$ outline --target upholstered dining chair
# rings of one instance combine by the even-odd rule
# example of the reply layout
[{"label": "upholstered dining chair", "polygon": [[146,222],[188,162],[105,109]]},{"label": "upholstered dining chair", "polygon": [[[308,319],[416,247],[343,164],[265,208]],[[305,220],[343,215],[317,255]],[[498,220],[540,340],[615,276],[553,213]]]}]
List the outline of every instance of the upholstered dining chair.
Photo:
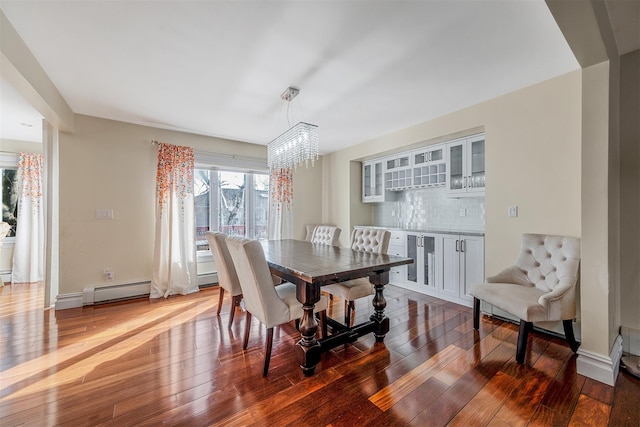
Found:
[{"label": "upholstered dining chair", "polygon": [[227,246],[226,241],[227,235],[223,233],[209,231],[204,233],[207,240],[216,265],[219,283],[219,299],[217,311],[219,317],[223,302],[225,290],[231,295],[231,304],[229,320],[229,327],[231,327],[235,314],[236,309],[239,305],[242,298],[242,291],[236,270]]},{"label": "upholstered dining chair", "polygon": [[[355,313],[355,300],[361,298],[366,297],[375,293],[374,287],[366,277],[323,286],[321,290],[333,296],[337,296],[345,300],[345,322],[346,326],[351,326],[351,315],[353,310]],[[364,251],[374,253],[387,253],[390,239],[390,231],[382,229],[361,227],[353,230],[350,237],[350,248],[356,250]]]},{"label": "upholstered dining chair", "polygon": [[314,228],[313,234],[311,239],[311,243],[321,244],[333,246],[338,246],[341,230],[338,226],[319,225]]},{"label": "upholstered dining chair", "polygon": [[473,285],[469,292],[474,298],[473,316],[475,329],[479,330],[480,314],[480,301],[484,301],[519,318],[520,322],[516,353],[516,361],[523,365],[526,352],[528,333],[533,327],[533,322],[562,321],[567,342],[575,354],[579,345],[575,340],[572,322],[576,315],[576,301],[575,290],[578,278],[580,258],[580,238],[537,234],[522,234],[520,253],[513,266],[507,268],[494,276],[486,278],[486,283]]},{"label": "upholstered dining chair", "polygon": [[313,237],[313,233],[315,229],[319,224],[308,224],[305,226],[306,230],[305,241],[311,241],[312,237]]},{"label": "upholstered dining chair", "polygon": [[[2,244],[11,227],[9,223],[4,222],[0,222],[0,250],[1,252]],[[4,281],[3,283],[1,276],[0,278],[0,286],[4,286]]]},{"label": "upholstered dining chair", "polygon": [[[278,326],[303,317],[302,304],[296,299],[296,285],[286,282],[278,286],[274,286],[269,268],[267,264],[262,246],[259,241],[236,236],[229,236],[226,241],[238,275],[243,292],[244,304],[247,313],[243,349],[247,348],[252,317],[256,317],[267,327],[267,332],[263,376],[267,376],[271,354],[273,338],[273,327]],[[326,297],[321,296],[320,301],[315,304],[314,313],[318,313],[320,317],[319,329],[324,336],[326,332],[326,310],[328,305]]]}]

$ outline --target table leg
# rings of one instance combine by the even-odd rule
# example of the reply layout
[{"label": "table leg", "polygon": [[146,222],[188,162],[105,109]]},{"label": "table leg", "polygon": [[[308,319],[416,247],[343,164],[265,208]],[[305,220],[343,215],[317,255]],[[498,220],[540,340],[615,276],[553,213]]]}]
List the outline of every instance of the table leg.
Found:
[{"label": "table leg", "polygon": [[297,359],[305,376],[314,375],[315,367],[320,360],[321,351],[321,347],[316,339],[316,335],[318,324],[313,313],[315,305],[320,299],[320,286],[300,281],[297,284],[297,299],[302,303],[303,309],[303,317],[300,323],[300,331],[302,336],[296,346]]},{"label": "table leg", "polygon": [[370,276],[370,282],[374,285],[375,293],[373,300],[374,314],[370,315],[370,320],[376,323],[376,327],[374,331],[376,342],[383,342],[384,338],[389,330],[389,319],[384,314],[384,310],[386,307],[386,299],[384,298],[383,291],[384,287],[389,281],[389,270],[378,272],[374,275]]}]

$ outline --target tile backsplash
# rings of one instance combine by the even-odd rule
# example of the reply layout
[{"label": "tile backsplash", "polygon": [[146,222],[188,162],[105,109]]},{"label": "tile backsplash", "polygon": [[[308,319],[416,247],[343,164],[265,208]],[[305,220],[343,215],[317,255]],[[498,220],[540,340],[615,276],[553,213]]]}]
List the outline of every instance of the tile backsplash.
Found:
[{"label": "tile backsplash", "polygon": [[[472,231],[483,232],[485,212],[484,207],[484,197],[462,198],[448,198],[445,186],[416,190],[407,190],[399,193],[397,202],[375,203],[373,217],[374,225],[386,227],[421,230],[426,229],[456,231]],[[464,208],[465,216],[461,216],[461,212]]]}]

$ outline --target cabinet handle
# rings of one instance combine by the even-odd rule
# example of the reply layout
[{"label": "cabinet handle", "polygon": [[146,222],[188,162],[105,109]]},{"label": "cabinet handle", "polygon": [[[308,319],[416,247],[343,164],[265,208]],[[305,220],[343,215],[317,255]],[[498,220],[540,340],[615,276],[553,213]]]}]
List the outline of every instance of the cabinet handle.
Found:
[{"label": "cabinet handle", "polygon": [[461,240],[460,243],[460,252],[464,252],[464,246],[465,240]]},{"label": "cabinet handle", "polygon": [[459,252],[459,242],[461,241],[457,240],[456,241],[456,252]]}]

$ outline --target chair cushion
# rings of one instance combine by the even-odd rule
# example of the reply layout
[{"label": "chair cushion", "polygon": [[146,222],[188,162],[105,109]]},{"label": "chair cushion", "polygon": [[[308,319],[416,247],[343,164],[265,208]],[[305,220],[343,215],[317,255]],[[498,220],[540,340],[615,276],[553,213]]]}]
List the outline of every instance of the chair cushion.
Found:
[{"label": "chair cushion", "polygon": [[323,286],[322,290],[336,296],[348,301],[353,301],[359,298],[368,296],[374,294],[374,288],[368,278],[362,278]]},{"label": "chair cushion", "polygon": [[[286,282],[275,287],[275,289],[278,295],[289,307],[289,312],[290,320],[301,319],[303,314],[302,304],[296,299],[296,285]],[[320,300],[315,304],[314,313],[325,311],[328,307],[328,300],[325,296],[321,296]]]},{"label": "chair cushion", "polygon": [[470,289],[470,294],[477,298],[514,315],[523,320],[531,322],[547,321],[556,319],[549,319],[549,315],[546,308],[538,303],[539,298],[546,293],[535,287],[516,284],[504,283],[482,283],[484,284],[473,285]]}]

